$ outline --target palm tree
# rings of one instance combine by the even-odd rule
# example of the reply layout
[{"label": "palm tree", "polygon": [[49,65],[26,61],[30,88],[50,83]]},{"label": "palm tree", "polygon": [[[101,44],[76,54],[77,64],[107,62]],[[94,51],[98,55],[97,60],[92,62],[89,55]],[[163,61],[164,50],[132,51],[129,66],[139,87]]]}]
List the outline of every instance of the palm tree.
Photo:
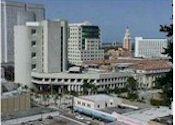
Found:
[{"label": "palm tree", "polygon": [[59,101],[60,105],[59,103],[59,109],[61,106],[61,102],[62,94],[59,94],[60,103]]},{"label": "palm tree", "polygon": [[56,105],[56,101],[58,100],[58,94],[56,94],[54,100]]},{"label": "palm tree", "polygon": [[98,89],[98,87],[97,86],[93,84],[92,92],[95,93],[97,93]]},{"label": "palm tree", "polygon": [[83,94],[88,94],[89,83],[88,85],[87,81],[84,81],[83,85],[81,86],[83,89]]},{"label": "palm tree", "polygon": [[90,82],[84,81],[84,84],[82,85],[83,91],[84,94],[88,94],[93,92],[97,92],[97,86],[93,84]]},{"label": "palm tree", "polygon": [[106,88],[105,86],[105,93],[108,94],[110,93],[110,89],[108,85]]}]

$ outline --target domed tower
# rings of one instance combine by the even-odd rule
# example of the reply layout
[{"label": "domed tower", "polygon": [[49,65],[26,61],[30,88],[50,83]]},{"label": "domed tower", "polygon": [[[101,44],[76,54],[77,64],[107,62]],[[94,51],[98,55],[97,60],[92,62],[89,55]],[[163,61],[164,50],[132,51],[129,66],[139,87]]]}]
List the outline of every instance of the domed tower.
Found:
[{"label": "domed tower", "polygon": [[132,51],[132,47],[131,38],[129,30],[129,28],[127,26],[125,36],[124,37],[123,48],[127,49],[128,51]]}]

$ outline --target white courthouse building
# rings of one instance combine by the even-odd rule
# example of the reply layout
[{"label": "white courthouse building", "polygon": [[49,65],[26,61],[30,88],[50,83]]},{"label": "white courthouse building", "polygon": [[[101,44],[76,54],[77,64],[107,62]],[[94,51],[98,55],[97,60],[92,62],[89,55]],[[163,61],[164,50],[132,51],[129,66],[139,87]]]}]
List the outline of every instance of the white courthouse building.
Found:
[{"label": "white courthouse building", "polygon": [[164,51],[164,48],[168,47],[167,46],[167,41],[168,43],[167,39],[145,39],[141,37],[135,37],[135,57],[151,58],[163,58],[168,56],[161,53],[165,52]]},{"label": "white courthouse building", "polygon": [[1,53],[0,57],[1,63],[14,62],[14,29],[13,31],[14,25],[23,25],[28,21],[40,21],[45,19],[45,9],[43,5],[41,4],[28,4],[21,2],[10,1],[6,0],[3,0],[0,2],[1,6],[1,44],[0,43],[1,49]]},{"label": "white courthouse building", "polygon": [[83,62],[95,60],[103,60],[104,58],[104,50],[102,49],[100,49],[101,40],[100,39],[100,28],[97,26],[93,25],[88,22],[82,22],[84,23],[69,24],[70,30],[70,35],[68,45],[68,57],[69,63],[77,65],[82,65]]}]

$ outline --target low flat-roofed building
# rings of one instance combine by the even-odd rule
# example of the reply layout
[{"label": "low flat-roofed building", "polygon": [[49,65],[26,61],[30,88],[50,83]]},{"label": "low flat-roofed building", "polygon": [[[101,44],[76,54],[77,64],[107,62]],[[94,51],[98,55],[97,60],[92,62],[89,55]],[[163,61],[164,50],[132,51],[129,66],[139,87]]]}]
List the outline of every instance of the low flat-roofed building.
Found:
[{"label": "low flat-roofed building", "polygon": [[116,119],[111,113],[105,112],[101,109],[111,108],[112,107],[117,107],[120,103],[121,105],[122,101],[121,99],[117,97],[111,96],[104,94],[98,94],[96,95],[91,95],[76,97],[74,97],[74,111],[76,111],[92,117],[102,119],[100,120],[111,122],[116,121]]},{"label": "low flat-roofed building", "polygon": [[77,106],[82,106],[91,108],[96,109],[103,109],[109,107],[115,107],[122,103],[122,100],[116,97],[111,96],[103,94],[99,94],[97,95],[90,95],[86,96],[74,97],[74,105]]},{"label": "low flat-roofed building", "polygon": [[13,91],[2,93],[1,98],[1,110],[2,116],[11,115],[13,115],[15,112],[24,111],[30,108],[30,95],[27,93],[22,92],[22,93],[15,90]]}]

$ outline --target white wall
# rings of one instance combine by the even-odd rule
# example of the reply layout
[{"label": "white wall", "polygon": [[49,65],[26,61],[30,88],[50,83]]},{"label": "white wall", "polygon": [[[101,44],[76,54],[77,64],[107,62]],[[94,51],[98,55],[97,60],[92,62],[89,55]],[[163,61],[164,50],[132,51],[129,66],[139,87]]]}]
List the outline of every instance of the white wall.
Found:
[{"label": "white wall", "polygon": [[30,51],[31,47],[31,46],[30,42],[28,38],[28,28],[25,26],[15,26],[14,29],[14,34],[15,48],[14,46],[15,50],[15,82],[17,83],[21,83],[29,85],[31,82],[31,49]]}]

